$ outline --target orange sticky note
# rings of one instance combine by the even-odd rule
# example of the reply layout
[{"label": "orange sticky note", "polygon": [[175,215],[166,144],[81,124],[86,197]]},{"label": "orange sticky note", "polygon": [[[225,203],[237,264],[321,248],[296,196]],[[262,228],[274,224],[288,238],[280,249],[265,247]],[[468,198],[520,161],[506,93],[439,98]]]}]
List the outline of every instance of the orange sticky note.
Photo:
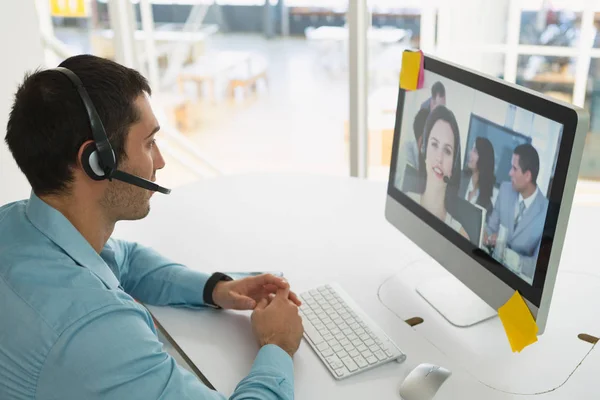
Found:
[{"label": "orange sticky note", "polygon": [[407,50],[403,52],[401,72],[400,75],[400,88],[407,90],[413,90],[420,89],[423,84],[423,59],[424,59],[422,51],[411,51]]},{"label": "orange sticky note", "polygon": [[526,347],[537,342],[538,327],[528,307],[517,290],[514,295],[507,301],[507,303],[498,309],[498,314],[501,320],[513,352],[520,352]]}]

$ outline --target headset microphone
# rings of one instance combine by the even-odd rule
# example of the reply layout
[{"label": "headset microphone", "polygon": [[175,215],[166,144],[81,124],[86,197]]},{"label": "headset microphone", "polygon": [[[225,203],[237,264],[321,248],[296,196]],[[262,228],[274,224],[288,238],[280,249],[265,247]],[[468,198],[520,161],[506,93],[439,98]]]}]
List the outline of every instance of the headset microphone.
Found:
[{"label": "headset microphone", "polygon": [[447,184],[450,182],[450,178],[449,180],[448,176],[444,175],[443,177],[443,181]]},{"label": "headset microphone", "polygon": [[169,194],[171,191],[171,189],[166,188],[148,180],[119,170],[115,170],[111,178],[134,185],[147,190],[158,192],[164,194]]},{"label": "headset microphone", "polygon": [[81,161],[84,170],[90,178],[98,181],[108,179],[110,180],[115,179],[147,190],[159,192],[165,194],[169,194],[171,190],[156,184],[146,179],[118,170],[117,167],[116,157],[109,140],[102,122],[90,97],[78,76],[73,72],[66,68],[62,67],[58,67],[54,69],[67,77],[74,85],[85,107],[87,112],[94,141],[85,147],[83,152]]}]

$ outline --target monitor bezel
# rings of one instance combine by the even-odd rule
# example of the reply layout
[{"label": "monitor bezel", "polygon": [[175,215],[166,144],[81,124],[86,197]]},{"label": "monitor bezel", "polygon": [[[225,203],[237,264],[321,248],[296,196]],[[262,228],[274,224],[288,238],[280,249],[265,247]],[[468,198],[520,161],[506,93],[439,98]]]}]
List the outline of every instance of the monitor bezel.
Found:
[{"label": "monitor bezel", "polygon": [[549,205],[544,226],[544,230],[532,285],[523,280],[476,246],[466,240],[457,232],[418,205],[402,192],[395,187],[395,181],[405,96],[405,90],[399,88],[388,189],[389,196],[448,240],[471,259],[483,267],[509,287],[520,292],[523,297],[538,308],[540,307],[556,234],[557,223],[562,204],[566,180],[571,161],[571,157],[577,129],[578,115],[574,108],[549,99],[529,90],[465,69],[426,55],[424,59],[424,69],[461,84],[547,118],[563,125],[561,140],[558,146],[558,156],[553,181],[548,194]]}]

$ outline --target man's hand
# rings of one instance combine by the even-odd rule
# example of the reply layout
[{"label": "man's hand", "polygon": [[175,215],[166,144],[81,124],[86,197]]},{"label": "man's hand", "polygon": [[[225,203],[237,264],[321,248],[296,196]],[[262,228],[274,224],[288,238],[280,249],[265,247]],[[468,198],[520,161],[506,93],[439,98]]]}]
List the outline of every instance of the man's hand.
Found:
[{"label": "man's hand", "polygon": [[496,244],[497,238],[497,234],[495,233],[490,236],[489,237],[486,231],[484,231],[484,235],[483,242],[485,245],[495,246]]},{"label": "man's hand", "polygon": [[298,349],[304,331],[301,318],[298,313],[298,307],[289,300],[290,294],[289,289],[279,289],[276,294],[271,300],[264,298],[259,302],[251,317],[253,330],[255,336],[258,342],[261,347],[269,344],[273,344],[278,346],[285,351],[292,357]]},{"label": "man's hand", "polygon": [[224,309],[247,310],[253,310],[261,300],[269,300],[271,296],[281,289],[287,289],[289,294],[289,300],[297,306],[302,305],[295,293],[289,291],[289,284],[285,279],[269,274],[264,274],[258,276],[245,278],[240,280],[226,281],[219,282],[215,287],[213,291],[213,302]]}]

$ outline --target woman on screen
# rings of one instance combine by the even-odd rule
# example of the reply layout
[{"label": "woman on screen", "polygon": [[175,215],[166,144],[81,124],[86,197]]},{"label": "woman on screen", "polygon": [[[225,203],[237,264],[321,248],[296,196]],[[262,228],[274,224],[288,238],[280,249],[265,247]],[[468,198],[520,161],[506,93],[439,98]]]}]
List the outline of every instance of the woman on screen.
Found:
[{"label": "woman on screen", "polygon": [[460,223],[448,213],[447,208],[448,200],[457,195],[461,176],[460,137],[458,126],[454,114],[444,106],[438,106],[431,112],[426,121],[421,151],[423,155],[424,162],[420,171],[424,171],[425,189],[422,194],[410,192],[406,194],[431,213],[468,239],[468,235]]},{"label": "woman on screen", "polygon": [[464,198],[472,204],[476,204],[487,210],[487,216],[491,215],[493,207],[492,200],[493,190],[496,179],[494,174],[495,162],[495,156],[493,147],[491,143],[487,138],[477,137],[474,145],[472,149],[469,153],[468,168],[463,174],[461,183],[460,196]]}]

